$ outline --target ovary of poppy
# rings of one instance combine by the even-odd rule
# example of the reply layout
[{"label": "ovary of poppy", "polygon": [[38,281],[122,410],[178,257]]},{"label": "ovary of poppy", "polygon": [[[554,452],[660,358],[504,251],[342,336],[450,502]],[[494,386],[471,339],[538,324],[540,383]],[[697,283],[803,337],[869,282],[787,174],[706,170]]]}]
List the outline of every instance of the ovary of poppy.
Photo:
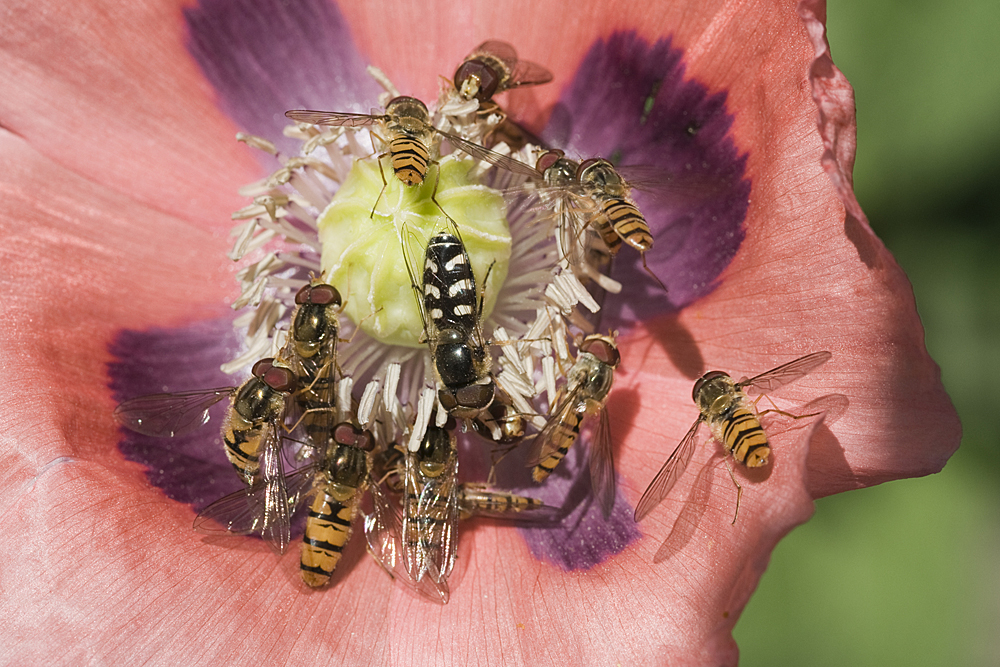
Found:
[{"label": "ovary of poppy", "polygon": [[[151,5],[87,6],[47,14],[44,24],[24,9],[1,47],[8,81],[32,81],[0,105],[5,144],[3,265],[8,268],[2,338],[9,397],[2,432],[10,455],[3,465],[7,551],[0,575],[0,621],[10,639],[0,651],[2,662],[289,663],[335,659],[346,664],[435,663],[594,663],[735,664],[737,654],[730,632],[778,539],[811,512],[810,497],[939,468],[958,442],[957,422],[926,352],[906,279],[861,218],[845,216],[845,188],[834,189],[822,160],[849,173],[850,142],[822,141],[850,131],[850,112],[823,92],[835,69],[813,66],[826,57],[815,18],[800,19],[793,4],[705,3],[606,9],[577,3],[575,16],[511,5],[382,7],[354,3],[344,7],[351,30],[334,24],[333,35],[352,34],[367,60],[382,67],[404,91],[432,98],[438,74],[445,74],[475,45],[488,38],[506,39],[557,75],[550,87],[513,94],[510,108],[539,123],[595,40],[618,29],[635,30],[649,44],[666,35],[683,51],[686,75],[727,96],[734,144],[746,157],[751,188],[745,238],[712,292],[679,311],[644,322],[621,337],[623,367],[610,400],[621,484],[632,503],[696,414],[689,393],[694,377],[710,367],[750,375],[807,352],[830,348],[835,360],[781,394],[778,400],[801,401],[832,390],[848,395],[852,407],[836,425],[808,424],[775,439],[775,460],[766,481],[747,484],[739,523],[730,526],[733,485],[708,446],[700,450],[674,502],[666,502],[640,527],[646,537],[589,570],[569,573],[534,558],[512,531],[481,524],[462,531],[450,605],[433,607],[393,585],[354,542],[331,590],[303,593],[294,557],[276,561],[258,541],[209,542],[188,531],[193,512],[150,486],[142,469],[119,455],[103,368],[114,331],[208,319],[227,290],[223,238],[201,230],[224,228],[234,190],[207,186],[250,181],[250,161],[228,139],[235,127],[207,104],[209,90],[183,51],[181,14],[175,5]],[[66,84],[65,63],[80,50],[96,55],[85,81],[138,81],[126,110],[140,129],[123,144],[106,129],[123,104],[107,87]],[[216,26],[217,44],[253,44],[257,50],[290,46],[277,27],[296,20],[276,3],[256,2],[240,8],[264,20],[255,35],[233,35]],[[145,44],[160,60],[100,49],[102,44]],[[37,34],[62,47],[50,61],[34,46]],[[670,533],[671,559],[654,567],[651,556]],[[200,123],[175,110],[164,124],[158,113],[194,106]],[[275,55],[260,59],[293,72],[296,65]],[[818,115],[813,95],[842,113]],[[40,112],[30,90],[50,91]],[[198,144],[188,154],[175,141]],[[307,67],[310,82],[324,72]]]}]

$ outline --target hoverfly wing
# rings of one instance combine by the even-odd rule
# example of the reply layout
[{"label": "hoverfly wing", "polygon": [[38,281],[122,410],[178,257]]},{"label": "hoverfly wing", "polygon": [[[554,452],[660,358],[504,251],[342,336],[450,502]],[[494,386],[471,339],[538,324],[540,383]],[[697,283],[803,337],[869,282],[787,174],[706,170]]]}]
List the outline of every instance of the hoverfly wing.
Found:
[{"label": "hoverfly wing", "polygon": [[798,410],[804,416],[824,414],[824,422],[827,426],[831,425],[840,419],[846,412],[849,406],[849,400],[847,396],[839,393],[824,395],[805,404]]},{"label": "hoverfly wing", "polygon": [[702,421],[699,417],[668,458],[646,490],[637,505],[634,516],[636,522],[641,520],[662,501],[676,483],[689,464],[697,441],[696,436]]},{"label": "hoverfly wing", "polygon": [[830,359],[833,355],[828,351],[821,351],[804,356],[782,365],[749,379],[743,379],[737,383],[737,388],[752,388],[764,393],[772,392],[804,376]]},{"label": "hoverfly wing", "polygon": [[510,44],[506,42],[498,40],[488,40],[479,45],[475,50],[466,57],[466,61],[484,55],[491,56],[501,61],[509,69],[514,67],[518,61],[518,57],[515,48]]},{"label": "hoverfly wing", "polygon": [[377,124],[383,121],[385,117],[380,115],[362,114],[356,113],[312,110],[291,110],[286,112],[285,116],[294,121],[307,124],[348,127],[362,127]]},{"label": "hoverfly wing", "polygon": [[280,425],[271,423],[265,426],[265,430],[262,434],[262,445],[259,460],[260,464],[259,473],[264,490],[260,496],[254,497],[263,502],[259,510],[263,518],[263,523],[261,529],[262,537],[275,552],[282,554],[286,551],[290,542],[290,508],[281,454]]},{"label": "hoverfly wing", "polygon": [[539,174],[535,168],[508,156],[497,153],[465,139],[454,134],[438,130],[436,131],[445,138],[455,147],[470,155],[478,160],[484,161],[492,165],[532,179],[538,178]]},{"label": "hoverfly wing", "polygon": [[140,434],[157,437],[176,437],[192,432],[207,422],[209,418],[209,408],[225,398],[231,396],[235,388],[228,387],[213,389],[174,393],[152,394],[124,401],[115,408],[113,415],[116,421],[121,425]]},{"label": "hoverfly wing", "polygon": [[671,207],[689,207],[709,201],[718,194],[721,185],[715,177],[685,173],[674,174],[654,165],[627,165],[614,168],[630,187],[641,192],[640,197],[654,203]]},{"label": "hoverfly wing", "polygon": [[509,89],[523,86],[538,85],[550,82],[553,78],[553,74],[545,67],[532,61],[518,60],[511,73],[510,81],[506,83],[505,89]]},{"label": "hoverfly wing", "polygon": [[[264,497],[268,492],[267,485],[261,480],[250,487],[236,491],[215,501],[199,513],[194,521],[193,528],[200,533],[212,535],[222,533],[241,535],[257,533],[262,531],[265,521],[262,509],[266,504]],[[300,504],[311,487],[317,469],[316,466],[307,466],[294,471],[286,480],[290,501],[290,507]]]},{"label": "hoverfly wing", "polygon": [[614,505],[615,497],[615,476],[613,460],[613,451],[608,411],[606,407],[601,409],[597,418],[598,422],[590,441],[590,468],[592,489],[598,501],[605,519],[609,518]]},{"label": "hoverfly wing", "polygon": [[411,580],[403,565],[400,538],[400,526],[401,520],[398,512],[393,508],[377,483],[373,481],[370,487],[373,507],[373,513],[364,517],[365,534],[369,552],[390,577],[426,598],[437,603],[444,604],[448,602],[450,592],[446,584],[440,585],[430,577],[425,577],[419,582]]},{"label": "hoverfly wing", "polygon": [[457,457],[451,469],[444,472],[439,479],[425,485],[420,497],[418,516],[438,518],[442,514],[440,520],[432,520],[427,541],[430,546],[427,556],[428,562],[428,574],[439,584],[446,582],[454,566],[457,550],[457,529],[460,513],[458,501]]}]

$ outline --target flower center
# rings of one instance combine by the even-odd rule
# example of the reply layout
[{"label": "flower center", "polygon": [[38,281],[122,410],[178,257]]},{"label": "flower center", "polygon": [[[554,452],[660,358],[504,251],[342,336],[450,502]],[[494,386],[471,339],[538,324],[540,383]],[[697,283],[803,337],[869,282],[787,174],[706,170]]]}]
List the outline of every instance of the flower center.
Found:
[{"label": "flower center", "polygon": [[500,192],[480,184],[472,173],[475,161],[448,156],[431,166],[422,184],[407,186],[394,176],[388,158],[356,160],[342,186],[317,220],[322,248],[321,263],[324,279],[345,292],[345,314],[368,335],[386,344],[420,347],[425,324],[418,303],[421,293],[425,249],[430,238],[442,231],[459,234],[471,261],[477,289],[483,293],[483,321],[490,315],[508,272],[511,253],[511,235],[506,216],[507,206]]}]

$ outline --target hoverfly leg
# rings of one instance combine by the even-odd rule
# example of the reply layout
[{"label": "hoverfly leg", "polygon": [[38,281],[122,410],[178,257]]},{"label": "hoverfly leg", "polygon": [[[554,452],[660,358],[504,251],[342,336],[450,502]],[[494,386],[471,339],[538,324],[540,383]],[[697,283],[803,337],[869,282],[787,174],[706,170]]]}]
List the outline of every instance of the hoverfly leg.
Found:
[{"label": "hoverfly leg", "polygon": [[735,513],[731,525],[735,525],[738,515],[742,493],[742,487],[736,479],[733,470],[728,461],[728,455],[724,459],[727,469],[733,482],[737,489],[737,497]]},{"label": "hoverfly leg", "polygon": [[645,270],[659,285],[665,293],[668,293],[668,290],[666,286],[658,276],[648,267],[646,261],[645,254],[644,252],[639,254],[642,259],[642,263]]}]

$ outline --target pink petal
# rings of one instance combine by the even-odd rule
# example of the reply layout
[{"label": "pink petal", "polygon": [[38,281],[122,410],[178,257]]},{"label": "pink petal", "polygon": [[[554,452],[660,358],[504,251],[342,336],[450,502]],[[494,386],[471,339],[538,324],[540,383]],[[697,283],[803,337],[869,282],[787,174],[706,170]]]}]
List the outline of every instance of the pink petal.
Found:
[{"label": "pink petal", "polygon": [[113,188],[121,196],[173,214],[226,230],[229,213],[245,203],[235,189],[255,178],[257,168],[246,147],[232,140],[239,128],[218,113],[212,91],[185,49],[181,6],[187,3],[144,0],[140,2],[120,2],[31,3],[8,9],[0,45],[0,83],[5,91],[0,102],[0,125],[28,140],[42,154],[97,183]]}]

